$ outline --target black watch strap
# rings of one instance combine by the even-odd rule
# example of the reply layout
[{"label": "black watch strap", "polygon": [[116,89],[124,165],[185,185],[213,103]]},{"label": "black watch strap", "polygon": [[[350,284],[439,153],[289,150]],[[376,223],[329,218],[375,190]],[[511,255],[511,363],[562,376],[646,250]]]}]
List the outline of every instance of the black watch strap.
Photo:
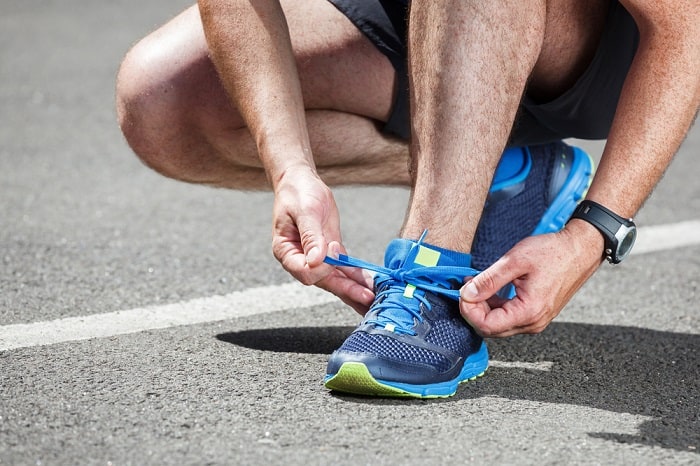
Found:
[{"label": "black watch strap", "polygon": [[[632,220],[621,217],[605,207],[593,201],[588,200],[584,200],[577,207],[571,217],[581,219],[589,223],[599,230],[604,238],[604,256],[612,263],[619,263],[629,252],[633,244],[636,233],[634,224]],[[620,232],[624,235],[618,238]]]},{"label": "black watch strap", "polygon": [[614,237],[618,230],[620,225],[629,221],[619,216],[605,207],[593,201],[583,200],[576,208],[571,218],[580,218],[592,224],[599,229],[606,239],[606,248],[609,248],[608,238]]}]

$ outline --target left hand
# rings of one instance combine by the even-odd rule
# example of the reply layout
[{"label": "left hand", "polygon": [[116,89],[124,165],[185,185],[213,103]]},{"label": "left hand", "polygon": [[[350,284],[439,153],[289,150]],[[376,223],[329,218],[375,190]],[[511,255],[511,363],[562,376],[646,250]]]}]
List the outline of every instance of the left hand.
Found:
[{"label": "left hand", "polygon": [[[589,225],[581,221],[572,221],[561,232],[524,238],[493,265],[475,277],[468,279],[461,290],[460,309],[462,316],[482,335],[488,337],[504,337],[524,333],[540,333],[557,316],[575,293],[597,269],[602,261],[602,236]],[[508,301],[497,297],[496,292],[509,283],[513,283],[517,295]]]},{"label": "left hand", "polygon": [[335,267],[322,262],[327,254],[335,256],[346,253],[341,241],[339,213],[332,193],[313,170],[302,168],[287,171],[275,187],[275,200],[273,208],[273,254],[287,271],[305,285],[315,285],[334,294],[361,314],[365,313],[374,298],[372,278],[359,268]]},{"label": "left hand", "polygon": [[[343,302],[351,307],[362,316],[366,314],[375,297],[373,289],[374,283],[374,278],[373,274],[361,268],[336,266],[331,274],[315,284],[317,286],[338,296]],[[344,248],[338,242],[330,242],[328,249],[328,255],[337,259],[339,254],[347,254]]]}]

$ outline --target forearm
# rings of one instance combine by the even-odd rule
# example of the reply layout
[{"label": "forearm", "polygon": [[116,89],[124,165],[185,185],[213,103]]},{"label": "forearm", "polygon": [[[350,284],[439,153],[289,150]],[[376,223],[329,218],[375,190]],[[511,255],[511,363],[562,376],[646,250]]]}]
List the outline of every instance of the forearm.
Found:
[{"label": "forearm", "polygon": [[273,187],[286,171],[295,165],[314,169],[306,125],[304,108],[299,80],[285,17],[277,0],[256,1],[200,0],[199,5],[205,32],[211,55],[224,86],[246,123],[256,143],[261,160]]},{"label": "forearm", "polygon": [[640,44],[632,66],[625,83],[614,120],[597,174],[589,191],[588,198],[604,204],[621,215],[631,217],[637,212],[663,174],[683,140],[697,112],[700,101],[700,36],[698,7],[688,3],[686,10],[673,12],[672,19],[644,16],[644,12],[632,9],[640,27]]}]

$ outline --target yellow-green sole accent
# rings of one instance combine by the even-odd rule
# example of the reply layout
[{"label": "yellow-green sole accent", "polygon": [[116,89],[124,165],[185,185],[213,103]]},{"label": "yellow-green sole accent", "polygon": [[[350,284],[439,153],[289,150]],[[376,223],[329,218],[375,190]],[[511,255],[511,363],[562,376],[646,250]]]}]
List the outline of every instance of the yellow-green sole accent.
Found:
[{"label": "yellow-green sole accent", "polygon": [[[358,395],[384,397],[429,399],[440,398],[447,398],[454,395],[455,391],[445,394],[429,394],[425,395],[421,393],[412,392],[377,381],[371,374],[365,365],[359,362],[345,362],[336,374],[326,380],[324,386],[330,390]],[[474,380],[484,375],[485,370],[479,374],[459,383],[469,380]]]}]

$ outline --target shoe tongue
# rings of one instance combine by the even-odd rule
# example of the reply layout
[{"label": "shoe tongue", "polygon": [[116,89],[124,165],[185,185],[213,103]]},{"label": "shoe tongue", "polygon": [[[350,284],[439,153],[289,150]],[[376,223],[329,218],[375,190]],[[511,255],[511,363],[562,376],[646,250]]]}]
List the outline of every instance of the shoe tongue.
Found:
[{"label": "shoe tongue", "polygon": [[458,266],[467,267],[471,266],[471,255],[441,248],[427,244],[405,239],[395,239],[389,243],[386,250],[384,259],[385,267],[392,269],[397,269],[401,268],[410,269],[421,267],[446,266]]},{"label": "shoe tongue", "polygon": [[[471,262],[471,255],[448,250],[423,243],[404,239],[394,239],[388,246],[385,253],[385,267],[392,269],[414,269],[419,267],[456,266],[469,267]],[[384,309],[377,318],[377,324],[388,330],[395,331],[412,328],[414,324],[414,316],[400,306]],[[402,296],[397,296],[393,298],[401,301],[406,305],[411,307],[420,305],[413,294],[418,293],[424,293],[412,285],[407,285]]]}]

